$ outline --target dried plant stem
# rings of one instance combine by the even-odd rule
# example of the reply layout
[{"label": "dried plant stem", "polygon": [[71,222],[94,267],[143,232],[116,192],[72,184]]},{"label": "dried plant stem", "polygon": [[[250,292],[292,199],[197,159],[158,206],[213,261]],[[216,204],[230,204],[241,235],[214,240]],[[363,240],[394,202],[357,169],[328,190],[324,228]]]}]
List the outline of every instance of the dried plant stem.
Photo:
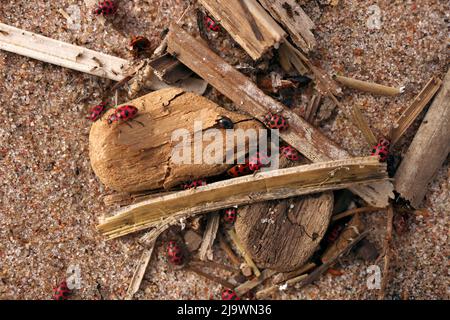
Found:
[{"label": "dried plant stem", "polygon": [[225,240],[223,236],[220,234],[217,236],[219,237],[219,241],[220,247],[224,250],[228,257],[231,263],[237,266],[240,266],[241,262],[241,261],[236,255],[228,244]]},{"label": "dried plant stem", "polygon": [[302,274],[287,281],[282,285],[274,285],[259,291],[255,294],[257,299],[261,299],[266,297],[271,294],[276,293],[274,292],[285,290],[289,287],[294,285],[299,282],[307,278],[308,274]]},{"label": "dried plant stem", "polygon": [[190,265],[185,268],[185,269],[189,271],[191,271],[197,274],[198,275],[208,279],[223,286],[223,287],[231,289],[235,286],[229,282],[225,280],[215,276],[207,273],[194,266]]},{"label": "dried plant stem", "polygon": [[249,254],[248,254],[243,246],[240,242],[234,230],[230,230],[229,229],[228,234],[238,250],[246,262],[248,266],[252,269],[255,276],[258,277],[262,274],[261,273],[260,271]]},{"label": "dried plant stem", "polygon": [[260,276],[253,279],[247,281],[235,288],[235,291],[238,296],[240,296],[244,295],[251,290],[261,284],[265,281],[270,278],[277,273],[276,271],[268,269],[266,269],[262,271]]},{"label": "dried plant stem", "polygon": [[345,86],[354,89],[379,95],[393,96],[398,95],[404,92],[404,87],[399,88],[395,88],[374,83],[358,80],[353,78],[336,75],[335,74],[334,79]]},{"label": "dried plant stem", "polygon": [[296,270],[290,272],[282,273],[277,274],[274,278],[273,281],[274,284],[279,284],[286,281],[299,276],[310,271],[311,270],[316,267],[316,264],[311,262],[312,263],[308,263],[300,268]]},{"label": "dried plant stem", "polygon": [[394,210],[391,204],[387,209],[387,218],[386,233],[384,241],[383,249],[384,253],[384,260],[381,286],[378,298],[381,300],[385,299],[385,296],[388,282],[390,277],[389,273],[389,269],[391,253],[391,247],[393,228],[393,224]]},{"label": "dried plant stem", "polygon": [[363,208],[359,208],[351,209],[342,213],[334,215],[331,220],[333,222],[341,219],[346,217],[361,213],[377,212],[378,211],[384,210],[384,208],[370,207],[361,207]]}]

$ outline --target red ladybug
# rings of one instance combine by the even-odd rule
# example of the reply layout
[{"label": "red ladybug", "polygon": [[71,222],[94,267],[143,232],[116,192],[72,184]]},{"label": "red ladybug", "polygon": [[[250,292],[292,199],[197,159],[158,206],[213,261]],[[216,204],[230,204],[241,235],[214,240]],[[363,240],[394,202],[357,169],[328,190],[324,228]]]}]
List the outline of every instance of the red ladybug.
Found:
[{"label": "red ladybug", "polygon": [[234,128],[234,124],[232,120],[230,118],[223,116],[217,120],[216,119],[216,124],[217,122],[218,126],[224,129],[232,129]]},{"label": "red ladybug", "polygon": [[105,102],[101,102],[100,104],[93,107],[90,112],[90,115],[85,118],[88,119],[94,122],[98,120],[103,114],[107,107],[107,105]]},{"label": "red ladybug", "polygon": [[269,113],[269,114],[265,116],[264,122],[268,128],[273,129],[277,129],[281,131],[284,130],[288,129],[289,125],[286,119],[280,115]]},{"label": "red ladybug", "polygon": [[198,187],[207,185],[207,184],[206,180],[195,180],[188,183],[182,185],[183,189],[191,189],[196,188]]},{"label": "red ladybug", "polygon": [[241,299],[237,296],[236,292],[230,289],[224,289],[222,292],[222,300],[239,300]]},{"label": "red ladybug", "polygon": [[179,265],[183,264],[183,256],[182,251],[180,247],[177,243],[176,241],[171,241],[168,243],[167,252],[167,256],[170,263],[174,265]]},{"label": "red ladybug", "polygon": [[227,171],[227,174],[232,177],[238,177],[249,174],[252,172],[249,167],[248,161],[247,163],[243,164],[239,164],[233,167]]},{"label": "red ladybug", "polygon": [[143,52],[150,51],[151,47],[151,42],[146,38],[142,36],[133,36],[131,40],[129,46],[130,51],[132,51],[132,52],[135,57],[139,55],[139,54]]},{"label": "red ladybug", "polygon": [[70,295],[71,291],[67,286],[67,282],[65,280],[61,282],[58,287],[53,288],[53,291],[52,300],[67,300],[69,295]]},{"label": "red ladybug", "polygon": [[229,208],[224,211],[224,217],[225,222],[232,224],[236,221],[237,217],[237,208]]},{"label": "red ladybug", "polygon": [[112,15],[116,13],[117,9],[117,7],[114,1],[110,0],[105,0],[107,1],[102,1],[98,3],[96,8],[93,10],[93,14],[98,15],[104,15],[104,16],[108,15]]},{"label": "red ladybug", "polygon": [[258,152],[256,154],[249,159],[249,169],[252,171],[257,171],[261,169],[261,168],[265,166],[269,163],[269,159],[265,154]]},{"label": "red ladybug", "polygon": [[298,151],[292,147],[290,146],[284,146],[280,148],[280,154],[289,160],[296,162],[295,161],[300,161],[300,155]]},{"label": "red ladybug", "polygon": [[329,244],[333,244],[338,238],[341,232],[343,231],[344,227],[343,225],[335,225],[328,234],[326,238],[326,242]]},{"label": "red ladybug", "polygon": [[204,24],[206,28],[212,31],[216,32],[220,31],[220,27],[218,23],[212,18],[208,16],[205,16],[204,19]]},{"label": "red ladybug", "polygon": [[[121,107],[120,107],[114,112],[116,113],[111,114],[108,119],[108,124],[111,124],[116,121],[120,121],[120,120],[125,122],[131,120],[135,118],[139,110],[135,107],[130,105],[126,105]],[[143,125],[142,122],[141,125]]]},{"label": "red ladybug", "polygon": [[378,143],[373,149],[371,153],[372,156],[379,156],[381,162],[385,162],[387,159],[389,154],[389,150],[390,144],[389,140],[385,139],[386,138],[381,138]]}]

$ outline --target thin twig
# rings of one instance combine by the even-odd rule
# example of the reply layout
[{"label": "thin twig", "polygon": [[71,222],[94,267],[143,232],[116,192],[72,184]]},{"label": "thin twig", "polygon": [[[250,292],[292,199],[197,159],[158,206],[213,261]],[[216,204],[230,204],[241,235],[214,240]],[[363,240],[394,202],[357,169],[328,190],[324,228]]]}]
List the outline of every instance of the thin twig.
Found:
[{"label": "thin twig", "polygon": [[384,208],[370,207],[364,207],[360,208],[357,208],[348,210],[342,213],[334,215],[331,220],[333,222],[341,219],[346,217],[361,213],[365,213],[374,212],[382,210],[384,210]]},{"label": "thin twig", "polygon": [[387,208],[387,218],[386,233],[384,241],[384,261],[383,272],[382,276],[383,276],[380,290],[379,295],[379,299],[381,300],[385,299],[386,290],[389,279],[389,270],[391,250],[392,235],[393,229],[393,224],[394,210],[392,204]]}]

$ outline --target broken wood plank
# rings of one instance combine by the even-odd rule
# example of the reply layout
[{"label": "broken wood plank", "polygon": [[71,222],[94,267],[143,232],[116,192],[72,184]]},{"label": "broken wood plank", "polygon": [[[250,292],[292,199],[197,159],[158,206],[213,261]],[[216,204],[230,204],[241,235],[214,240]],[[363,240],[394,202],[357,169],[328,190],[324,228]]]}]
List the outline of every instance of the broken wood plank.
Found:
[{"label": "broken wood plank", "polygon": [[352,187],[359,184],[369,184],[387,180],[386,164],[380,163],[376,157],[364,157],[311,164],[284,169],[262,172],[252,175],[226,180],[189,190],[178,192],[144,201],[118,210],[115,216],[107,218],[97,227],[99,231],[110,239],[158,225],[162,219],[186,216],[210,212],[238,205],[248,204],[277,199],[284,199],[304,194],[308,194]]},{"label": "broken wood plank", "polygon": [[215,240],[219,226],[220,220],[220,214],[216,212],[209,215],[206,227],[204,232],[203,239],[201,246],[199,250],[199,256],[200,260],[204,261],[208,259],[209,260],[213,260],[211,249]]},{"label": "broken wood plank", "polygon": [[410,202],[413,207],[418,208],[429,189],[428,185],[431,181],[446,159],[450,151],[450,71],[448,71],[445,77],[440,91],[434,100],[428,111],[395,175],[395,187],[402,197]]},{"label": "broken wood plank", "polygon": [[284,39],[287,35],[285,32],[273,19],[256,0],[198,0],[210,13],[230,34],[254,60],[261,58],[263,54],[273,47],[277,47]]},{"label": "broken wood plank", "polygon": [[439,89],[442,83],[441,80],[433,76],[410,105],[401,115],[395,122],[393,127],[389,135],[391,142],[391,146],[395,145],[409,128],[435,95]]},{"label": "broken wood plank", "polygon": [[271,14],[273,18],[284,26],[289,33],[294,43],[306,53],[314,49],[316,42],[314,35],[311,30],[315,28],[313,21],[308,17],[296,0],[259,0],[263,7]]},{"label": "broken wood plank", "polygon": [[[290,128],[284,132],[280,132],[280,137],[303,154],[313,162],[347,158],[351,156],[331,141],[316,128],[277,101],[266,95],[248,78],[228,64],[201,42],[194,38],[177,25],[172,25],[168,37],[168,49],[170,53],[176,53],[179,60],[217,89],[220,92],[233,101],[239,110],[251,115],[264,123],[264,118],[269,112],[278,113],[288,119]],[[351,190],[371,205],[378,207],[387,207],[389,198],[394,196],[392,183],[386,182],[369,186],[357,187]]]},{"label": "broken wood plank", "polygon": [[365,81],[359,80],[352,78],[338,75],[334,75],[334,79],[345,86],[354,89],[378,95],[393,96],[398,95],[404,92],[405,88],[404,87],[396,88]]},{"label": "broken wood plank", "polygon": [[180,80],[184,80],[188,78],[192,75],[192,71],[169,54],[164,54],[162,56],[150,61],[149,66],[153,69],[154,73],[160,80],[165,82],[169,84],[173,84]]},{"label": "broken wood plank", "polygon": [[106,78],[117,81],[121,80],[126,76],[126,72],[128,61],[123,59],[60,41],[0,23],[0,49],[32,58],[38,60],[93,75]]}]

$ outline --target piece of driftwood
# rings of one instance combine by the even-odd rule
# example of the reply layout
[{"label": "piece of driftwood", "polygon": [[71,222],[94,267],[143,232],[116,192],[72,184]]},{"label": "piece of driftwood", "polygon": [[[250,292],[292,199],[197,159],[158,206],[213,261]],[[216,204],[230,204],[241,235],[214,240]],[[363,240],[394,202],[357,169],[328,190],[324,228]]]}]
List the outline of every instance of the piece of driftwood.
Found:
[{"label": "piece of driftwood", "polygon": [[273,19],[256,0],[198,0],[211,14],[229,33],[254,60],[261,58],[263,54],[273,47],[277,47],[284,39],[288,35]]},{"label": "piece of driftwood", "polygon": [[391,142],[391,146],[395,145],[409,128],[435,95],[439,89],[442,83],[441,80],[433,76],[409,106],[400,116],[395,122],[389,135]]},{"label": "piece of driftwood", "polygon": [[230,238],[239,252],[246,262],[248,266],[252,269],[253,273],[256,277],[259,277],[261,273],[260,271],[249,254],[246,249],[242,244],[239,238],[234,230],[231,229],[227,231]]},{"label": "piece of driftwood", "polygon": [[343,248],[347,247],[349,243],[350,243],[358,236],[364,231],[364,225],[358,214],[355,214],[345,228],[340,234],[337,240],[329,246],[321,258],[322,262],[326,263],[332,260],[340,253]]},{"label": "piece of driftwood", "polygon": [[385,294],[386,290],[389,280],[390,276],[389,271],[391,252],[391,248],[393,229],[394,210],[392,204],[387,207],[387,215],[386,232],[383,247],[383,269],[381,286],[378,298],[381,300],[385,299]]},{"label": "piece of driftwood", "polygon": [[261,271],[260,277],[256,277],[243,283],[234,289],[234,290],[238,296],[242,296],[246,294],[248,292],[276,274],[276,271],[268,269]]},{"label": "piece of driftwood", "polygon": [[272,269],[281,272],[288,272],[297,269],[305,263],[315,251],[327,229],[332,212],[333,204],[333,192],[328,192],[320,194],[298,197],[280,201],[265,202],[239,208],[239,215],[235,227],[240,240],[259,267]]},{"label": "piece of driftwood", "polygon": [[149,62],[149,66],[153,69],[154,74],[161,80],[169,84],[173,84],[180,80],[184,80],[188,78],[192,75],[192,71],[169,54],[165,54]]},{"label": "piece of driftwood", "polygon": [[[136,192],[173,187],[189,180],[221,174],[230,167],[225,161],[226,151],[234,150],[233,146],[228,146],[220,141],[201,141],[201,135],[194,135],[194,125],[195,121],[201,121],[203,130],[216,127],[216,121],[222,116],[226,116],[236,123],[235,128],[246,130],[250,128],[258,129],[263,127],[260,123],[247,116],[227,111],[209,100],[200,96],[175,88],[169,88],[152,93],[127,103],[135,106],[140,110],[138,119],[144,126],[131,122],[132,128],[123,123],[116,123],[109,125],[105,120],[115,110],[110,110],[98,121],[93,124],[90,134],[90,157],[92,168],[101,181],[110,188],[122,192]],[[177,149],[185,146],[179,141],[172,141],[172,133],[178,129],[182,129],[189,133],[192,144],[197,141],[202,144],[203,149],[216,143],[223,146],[224,160],[222,164],[195,164],[192,156],[190,164],[180,164],[174,162],[172,156]],[[189,145],[193,151],[193,146]]]},{"label": "piece of driftwood", "polygon": [[384,210],[383,208],[369,207],[364,207],[360,208],[356,208],[352,209],[346,211],[332,216],[331,222],[332,220],[333,222],[341,219],[347,217],[357,214],[373,212]]},{"label": "piece of driftwood", "polygon": [[308,17],[296,0],[259,0],[259,1],[267,11],[271,14],[273,18],[284,26],[290,35],[293,42],[305,52],[307,53],[312,50],[313,50],[316,45],[316,41],[314,35],[311,30],[315,28],[313,21]]},{"label": "piece of driftwood", "polygon": [[32,58],[38,60],[93,75],[119,81],[125,78],[128,61],[123,59],[105,54],[99,52],[60,41],[0,23],[0,49]]},{"label": "piece of driftwood", "polygon": [[238,205],[250,204],[269,200],[290,198],[296,196],[346,188],[365,183],[370,184],[387,180],[386,164],[380,163],[376,157],[365,157],[310,164],[291,168],[262,172],[254,175],[235,178],[214,183],[194,189],[178,192],[144,201],[118,210],[116,215],[105,219],[98,227],[99,231],[109,238],[119,237],[134,232],[158,225],[165,218],[181,218],[214,211]]},{"label": "piece of driftwood", "polygon": [[213,258],[211,249],[216,238],[217,232],[219,227],[220,219],[220,214],[216,212],[212,213],[208,216],[207,224],[205,229],[201,246],[199,252],[199,257],[201,261],[208,260],[212,260]]},{"label": "piece of driftwood", "polygon": [[133,298],[134,294],[138,292],[140,286],[146,270],[149,263],[150,262],[156,241],[153,241],[149,246],[149,247],[144,249],[142,254],[139,260],[131,281],[126,294],[125,300],[130,300]]},{"label": "piece of driftwood", "polygon": [[404,92],[405,88],[404,87],[396,88],[365,81],[359,80],[353,78],[337,75],[336,74],[333,78],[340,83],[345,86],[354,89],[378,95],[393,96],[399,95]]},{"label": "piece of driftwood", "polygon": [[410,202],[413,207],[418,208],[428,191],[428,185],[431,181],[444,162],[448,155],[450,150],[450,71],[448,71],[443,82],[442,87],[429,109],[423,121],[395,175],[395,189],[402,197]]},{"label": "piece of driftwood", "polygon": [[[295,113],[265,94],[248,78],[228,64],[201,42],[194,38],[177,25],[172,25],[168,37],[168,52],[177,54],[177,58],[219,91],[235,103],[238,109],[251,115],[260,121],[264,121],[264,117],[270,112],[282,114],[289,122],[289,130],[280,133],[281,138],[299,151],[313,162],[326,161],[333,159],[341,159],[351,157],[346,151],[340,148],[326,137],[321,132]],[[387,182],[354,188],[351,190],[361,197],[372,206],[381,207],[387,207],[389,198],[394,196],[392,183]]]}]

